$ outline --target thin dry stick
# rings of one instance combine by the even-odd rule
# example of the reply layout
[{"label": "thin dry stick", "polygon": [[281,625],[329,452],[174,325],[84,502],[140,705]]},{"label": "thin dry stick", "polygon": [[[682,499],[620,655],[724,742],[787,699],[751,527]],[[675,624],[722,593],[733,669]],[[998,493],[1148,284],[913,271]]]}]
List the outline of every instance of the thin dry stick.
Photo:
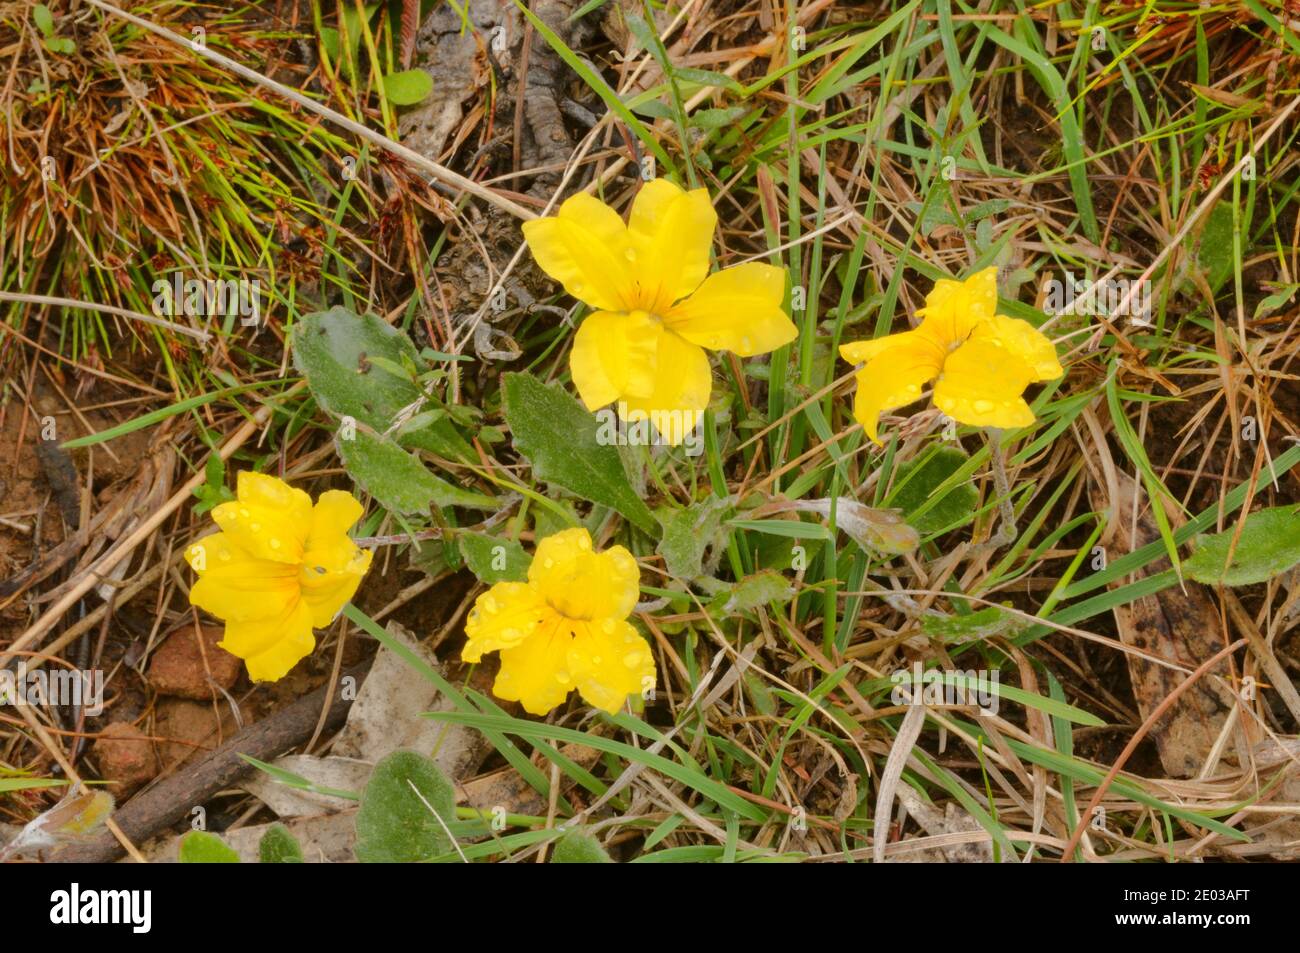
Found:
[{"label": "thin dry stick", "polygon": [[65,308],[72,308],[106,313],[163,328],[174,333],[190,336],[204,343],[210,342],[211,336],[208,332],[171,322],[156,316],[104,304],[67,298],[42,295],[0,291],[0,300]]},{"label": "thin dry stick", "polygon": [[1096,790],[1063,852],[1059,862],[1065,863],[1070,861],[1079,842],[1090,822],[1094,812],[1108,789],[1142,740],[1178,698],[1221,660],[1236,650],[1248,644],[1247,639],[1239,639],[1221,650],[1205,662],[1171,692],[1150,714],[1129,741]]},{"label": "thin dry stick", "polygon": [[444,183],[476,196],[521,219],[528,220],[535,218],[535,213],[383,135],[207,47],[197,45],[170,30],[127,12],[103,0],[87,0],[93,5],[114,16],[118,17],[165,38],[178,45],[188,47],[199,56],[212,61],[245,79],[269,89],[324,119],[428,172]]}]

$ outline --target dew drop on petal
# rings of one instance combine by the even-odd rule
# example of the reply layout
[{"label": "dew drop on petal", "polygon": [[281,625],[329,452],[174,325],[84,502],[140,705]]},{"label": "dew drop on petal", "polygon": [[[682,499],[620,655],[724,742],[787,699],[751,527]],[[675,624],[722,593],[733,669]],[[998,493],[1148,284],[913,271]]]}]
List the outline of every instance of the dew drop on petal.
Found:
[{"label": "dew drop on petal", "polygon": [[994,405],[991,401],[985,400],[976,400],[974,403],[974,408],[977,413],[988,413],[994,409]]},{"label": "dew drop on petal", "polygon": [[567,684],[570,679],[570,674],[566,671],[560,670],[555,673],[555,680],[561,684]]},{"label": "dew drop on petal", "polygon": [[270,549],[277,550],[281,548],[281,542],[277,539],[273,538],[269,542]]},{"label": "dew drop on petal", "polygon": [[625,655],[623,659],[624,665],[630,669],[635,669],[641,666],[642,654],[638,651],[633,651]]}]

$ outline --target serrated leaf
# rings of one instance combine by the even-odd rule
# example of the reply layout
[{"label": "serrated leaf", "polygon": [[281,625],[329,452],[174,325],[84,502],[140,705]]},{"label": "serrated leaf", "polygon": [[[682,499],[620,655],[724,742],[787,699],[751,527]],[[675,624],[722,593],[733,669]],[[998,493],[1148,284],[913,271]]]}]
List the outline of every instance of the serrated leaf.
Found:
[{"label": "serrated leaf", "polygon": [[240,863],[239,854],[218,836],[205,831],[190,831],[181,840],[179,850],[179,863]]},{"label": "serrated leaf", "polygon": [[[428,368],[407,336],[373,315],[360,316],[340,306],[304,316],[292,329],[293,366],[304,375],[318,404],[337,417],[349,416],[381,435],[398,423],[399,414],[423,400],[420,412],[446,408],[438,399],[423,392],[411,373],[402,373],[401,368],[422,372]],[[460,462],[476,462],[476,454],[448,416],[432,420],[427,426],[401,432],[395,439],[406,449],[422,449]]]},{"label": "serrated leaf", "polygon": [[941,485],[968,461],[969,457],[962,451],[952,447],[940,447],[928,456],[901,464],[898,468],[894,489],[887,500],[888,505],[902,511],[909,524],[925,535],[947,529],[954,529],[970,521],[978,504],[978,492],[970,481],[964,481],[944,492],[922,512],[916,515]]},{"label": "serrated leaf", "polygon": [[764,570],[745,577],[734,585],[722,606],[724,612],[730,615],[738,615],[775,602],[784,603],[794,596],[794,589],[786,578],[773,570]]},{"label": "serrated leaf", "polygon": [[412,69],[388,74],[384,78],[384,90],[388,100],[397,105],[412,105],[426,100],[433,90],[433,81],[431,75],[422,69]]},{"label": "serrated leaf", "polygon": [[1182,563],[1185,575],[1197,581],[1211,585],[1242,586],[1263,582],[1300,564],[1300,506],[1282,506],[1262,509],[1249,514],[1233,549],[1231,545],[1237,529],[1233,526],[1221,533],[1197,537],[1192,554]]},{"label": "serrated leaf", "polygon": [[574,829],[561,836],[554,845],[550,863],[570,863],[595,864],[614,863],[608,854],[594,836],[580,829]]},{"label": "serrated leaf", "polygon": [[451,841],[444,826],[455,822],[454,792],[450,782],[431,759],[411,751],[396,751],[379,761],[362,795],[355,822],[357,837],[355,849],[357,860],[363,863],[415,863],[428,860],[451,850]]},{"label": "serrated leaf", "polygon": [[616,446],[598,439],[599,425],[596,417],[562,389],[544,384],[534,376],[523,373],[504,374],[502,390],[505,416],[510,428],[515,449],[531,462],[536,479],[556,484],[591,502],[610,506],[637,526],[650,533],[656,528],[653,515],[631,485]]},{"label": "serrated leaf", "polygon": [[261,863],[304,863],[304,858],[300,845],[286,827],[280,823],[274,823],[265,832],[259,842],[259,859]]},{"label": "serrated leaf", "polygon": [[734,508],[731,500],[712,497],[687,507],[670,509],[656,513],[664,534],[656,550],[665,559],[665,567],[670,575],[689,580],[699,577],[703,570],[703,561],[708,550],[721,542],[723,536],[722,521],[732,514]]},{"label": "serrated leaf", "polygon": [[463,533],[458,536],[459,547],[466,565],[481,582],[489,585],[506,581],[521,582],[526,580],[531,558],[518,542],[479,533]]},{"label": "serrated leaf", "polygon": [[388,438],[382,438],[358,429],[350,439],[337,438],[335,444],[341,460],[356,483],[389,510],[408,515],[428,515],[432,506],[443,507],[457,506],[476,509],[494,509],[498,505],[491,497],[455,486],[435,476],[421,461]]}]

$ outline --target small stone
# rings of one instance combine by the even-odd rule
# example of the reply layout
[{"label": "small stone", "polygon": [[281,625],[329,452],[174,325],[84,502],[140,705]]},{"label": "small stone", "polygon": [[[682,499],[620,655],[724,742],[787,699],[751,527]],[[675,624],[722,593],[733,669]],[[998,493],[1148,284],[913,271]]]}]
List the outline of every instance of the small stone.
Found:
[{"label": "small stone", "polygon": [[154,778],[159,773],[159,761],[152,742],[147,734],[128,722],[114,722],[107,725],[89,750],[98,768],[102,779],[109,782],[108,790],[120,802]]},{"label": "small stone", "polygon": [[158,693],[202,701],[208,701],[221,694],[208,682],[209,671],[214,684],[228,691],[239,677],[241,661],[217,645],[223,636],[223,628],[216,626],[202,625],[197,627],[187,627],[172,633],[152,655],[147,674],[148,681]]},{"label": "small stone", "polygon": [[215,708],[211,702],[202,703],[174,698],[166,698],[159,702],[155,710],[154,733],[160,738],[159,751],[164,769],[170,770],[197,755],[216,749],[239,730],[232,711],[224,700]]}]

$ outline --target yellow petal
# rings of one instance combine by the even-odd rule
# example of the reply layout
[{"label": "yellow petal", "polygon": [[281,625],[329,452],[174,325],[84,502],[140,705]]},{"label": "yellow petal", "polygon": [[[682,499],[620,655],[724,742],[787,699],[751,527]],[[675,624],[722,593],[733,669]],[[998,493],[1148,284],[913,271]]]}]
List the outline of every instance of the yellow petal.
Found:
[{"label": "yellow petal", "polygon": [[743,358],[766,353],[792,341],[797,335],[797,329],[781,307],[787,275],[783,269],[760,263],[746,263],[711,274],[694,294],[674,307],[664,315],[665,324],[687,341],[712,350],[730,350]]},{"label": "yellow petal", "polygon": [[630,695],[640,695],[655,687],[656,671],[653,654],[648,644],[627,621],[605,619],[576,626],[574,639],[568,653],[569,669],[578,690],[587,703],[612,714],[618,712]]},{"label": "yellow petal", "polygon": [[274,681],[280,679],[300,660],[312,652],[315,645],[309,610],[305,602],[298,600],[281,616],[240,622],[228,622],[223,639],[219,644],[222,648],[245,661],[250,678],[254,681]]},{"label": "yellow petal", "polygon": [[644,396],[628,394],[622,396],[618,409],[620,416],[629,421],[649,421],[665,443],[678,446],[698,425],[709,400],[712,378],[707,356],[700,347],[685,340],[672,331],[666,329],[659,339],[653,392]]},{"label": "yellow petal", "polygon": [[478,663],[484,653],[517,646],[536,632],[540,624],[555,613],[545,603],[536,587],[530,584],[515,582],[504,582],[496,584],[477,598],[467,618],[465,626],[467,641],[462,651],[462,660]]},{"label": "yellow petal", "polygon": [[310,550],[305,554],[299,577],[302,597],[311,610],[313,625],[319,628],[328,625],[352,598],[371,563],[373,552],[356,547],[349,538],[343,536],[341,541],[328,548]]},{"label": "yellow petal", "polygon": [[840,356],[845,360],[855,364],[869,361],[886,348],[893,346],[902,335],[911,332],[901,332],[870,340],[866,340],[842,344],[839,349]]},{"label": "yellow petal", "polygon": [[556,616],[515,646],[500,651],[500,669],[493,686],[493,693],[502,699],[520,702],[529,714],[544,715],[563,702],[574,685],[568,666],[569,650],[573,640],[568,624]]},{"label": "yellow petal", "polygon": [[934,288],[926,298],[926,306],[917,312],[924,318],[920,330],[944,345],[955,345],[965,340],[977,325],[995,314],[997,303],[997,269],[991,266],[976,273],[963,281],[944,279],[937,281]]},{"label": "yellow petal", "polygon": [[361,504],[351,493],[337,490],[329,490],[319,496],[312,510],[311,526],[306,544],[308,549],[335,542],[338,536],[345,536],[350,528],[364,515],[364,509]]},{"label": "yellow petal", "polygon": [[938,375],[943,364],[943,353],[929,338],[911,330],[879,340],[891,341],[890,346],[880,349],[857,376],[858,387],[855,402],[855,415],[872,441],[878,443],[878,419],[881,412],[908,404],[920,398],[923,386]]},{"label": "yellow petal", "polygon": [[616,212],[590,195],[580,193],[565,200],[556,216],[534,220],[522,226],[526,240],[540,268],[563,286],[567,293],[597,309],[612,311],[632,310],[636,306],[637,288],[629,254],[633,250],[626,226]]},{"label": "yellow petal", "polygon": [[186,550],[185,557],[199,577],[190,591],[190,603],[223,620],[233,621],[282,616],[299,597],[298,568],[285,563],[253,558],[243,549],[232,545],[225,533],[217,532],[196,542]]},{"label": "yellow petal", "polygon": [[620,545],[601,552],[594,551],[589,532],[584,528],[573,528],[547,537],[540,542],[528,571],[529,582],[549,605],[570,620],[586,620],[610,617],[624,619],[632,610],[639,596],[639,569],[630,552]]},{"label": "yellow petal", "polygon": [[660,338],[663,332],[662,323],[643,311],[624,313],[598,311],[585,318],[577,331],[570,357],[570,368],[575,385],[586,407],[592,411],[626,395],[647,395],[653,392],[656,360]]},{"label": "yellow petal", "polygon": [[1031,380],[1032,371],[1019,356],[986,340],[971,340],[949,355],[944,364],[942,376],[934,388],[934,403],[948,416],[963,424],[1003,428],[1026,427],[1036,419],[1021,395]]},{"label": "yellow petal", "polygon": [[668,180],[660,178],[646,183],[639,191],[633,203],[628,229],[632,244],[634,272],[639,288],[637,307],[662,315],[676,301],[694,292],[708,274],[710,248],[717,218],[706,190],[701,188],[686,192]]},{"label": "yellow petal", "polygon": [[1055,347],[1051,340],[1027,321],[1012,318],[1002,315],[995,315],[975,328],[971,339],[986,340],[1017,356],[1030,369],[1032,381],[1053,380],[1063,375],[1064,371],[1060,364]]},{"label": "yellow petal", "polygon": [[229,543],[244,550],[251,556],[266,560],[295,563],[300,562],[306,537],[311,524],[312,508],[310,497],[303,491],[292,487],[277,478],[251,471],[240,471],[237,482],[237,500],[216,506],[212,511],[213,519],[225,534]]},{"label": "yellow petal", "polygon": [[327,626],[355,593],[371,562],[372,553],[357,546],[346,532],[363,514],[363,507],[351,494],[343,491],[331,490],[320,495],[314,507],[299,578],[303,596],[311,609],[314,626]]}]

